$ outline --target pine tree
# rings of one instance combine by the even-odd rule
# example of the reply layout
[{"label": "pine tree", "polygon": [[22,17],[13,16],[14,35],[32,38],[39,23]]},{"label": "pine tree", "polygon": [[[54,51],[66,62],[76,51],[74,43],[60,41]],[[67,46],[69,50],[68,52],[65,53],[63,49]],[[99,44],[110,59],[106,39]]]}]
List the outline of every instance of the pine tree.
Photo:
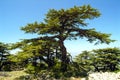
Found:
[{"label": "pine tree", "polygon": [[0,42],[0,71],[3,70],[3,67],[7,66],[7,65],[9,61],[8,60],[8,56],[10,55],[9,52],[8,48],[8,44],[3,44],[5,43]]},{"label": "pine tree", "polygon": [[39,23],[37,22],[29,24],[28,24],[20,29],[26,32],[24,33],[28,33],[37,34],[40,36],[36,38],[29,39],[23,40],[26,42],[28,42],[40,40],[46,40],[57,41],[60,48],[61,53],[62,53],[61,57],[62,65],[61,63],[62,71],[66,71],[67,69],[67,65],[68,65],[70,60],[67,57],[67,50],[64,44],[65,40],[75,40],[79,38],[87,38],[87,41],[91,42],[96,41],[96,44],[101,43],[106,43],[108,44],[114,40],[109,39],[110,35],[111,34],[107,34],[99,32],[94,29],[89,29],[85,27],[89,25],[84,21],[91,19],[89,20],[99,17],[100,15],[99,11],[97,9],[93,8],[89,5],[85,5],[80,7],[75,6],[75,7],[69,9],[65,9],[57,10],[53,9],[49,10],[49,11],[46,15],[46,17],[43,22]]}]

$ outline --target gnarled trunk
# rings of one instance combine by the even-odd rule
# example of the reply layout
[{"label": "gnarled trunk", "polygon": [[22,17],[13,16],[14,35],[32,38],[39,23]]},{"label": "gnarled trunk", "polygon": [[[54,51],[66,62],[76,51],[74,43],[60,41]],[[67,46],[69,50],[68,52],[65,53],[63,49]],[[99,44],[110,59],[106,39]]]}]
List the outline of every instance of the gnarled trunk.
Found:
[{"label": "gnarled trunk", "polygon": [[62,39],[59,40],[60,48],[62,54],[61,59],[62,57],[61,61],[62,61],[61,65],[61,69],[63,72],[67,70],[67,66],[69,62],[68,63],[67,52],[65,45],[64,44],[64,40]]}]

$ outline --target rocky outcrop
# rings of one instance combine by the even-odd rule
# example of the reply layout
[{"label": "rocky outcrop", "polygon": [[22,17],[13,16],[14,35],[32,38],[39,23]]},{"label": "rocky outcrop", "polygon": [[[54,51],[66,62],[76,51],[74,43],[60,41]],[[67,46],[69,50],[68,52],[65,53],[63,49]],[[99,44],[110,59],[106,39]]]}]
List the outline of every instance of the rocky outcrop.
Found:
[{"label": "rocky outcrop", "polygon": [[101,72],[97,73],[93,73],[89,74],[88,80],[120,80],[120,72],[116,73],[106,72]]}]

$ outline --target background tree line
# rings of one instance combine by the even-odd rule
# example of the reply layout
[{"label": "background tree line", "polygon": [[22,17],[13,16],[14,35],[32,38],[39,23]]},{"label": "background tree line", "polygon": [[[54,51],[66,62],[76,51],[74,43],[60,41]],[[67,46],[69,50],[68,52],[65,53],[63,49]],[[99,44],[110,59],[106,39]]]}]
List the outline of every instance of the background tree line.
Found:
[{"label": "background tree line", "polygon": [[[1,52],[0,58],[1,56],[0,65],[0,70],[3,71],[7,71],[24,70],[24,68],[26,72],[30,74],[35,74],[35,75],[39,73],[40,75],[44,73],[48,74],[49,71],[52,77],[60,78],[61,77],[63,73],[62,74],[61,67],[61,56],[60,49],[55,47],[58,47],[55,45],[48,45],[50,42],[49,43],[41,41],[39,42],[42,43],[47,43],[47,46],[44,45],[44,46],[39,47],[37,46],[35,44],[36,42],[34,44],[35,46],[34,47],[32,42],[32,47],[31,44],[22,46],[22,47],[20,48],[24,50],[17,52],[19,53],[14,54],[10,54],[9,52],[9,48],[8,44],[1,43],[0,46],[0,54]],[[101,72],[99,71],[106,72],[115,72],[120,70],[120,49],[118,48],[104,48],[102,49],[97,49],[90,51],[84,51],[82,52],[73,59],[71,57],[69,53],[68,53],[67,57],[70,59],[71,59],[69,66],[68,64],[68,69],[65,75],[65,72],[64,75],[68,77],[73,76],[87,76],[87,73],[92,72]],[[45,53],[43,54],[42,54],[43,52]],[[36,44],[38,45],[38,43]],[[44,47],[44,50],[43,49]],[[40,53],[41,51],[41,54]]]},{"label": "background tree line", "polygon": [[102,72],[111,71],[115,71],[120,70],[120,49],[118,48],[105,48],[103,49],[98,49],[90,51],[83,51],[82,53],[75,57],[75,61],[78,63],[80,64],[78,65],[82,65],[85,70],[88,71],[96,72],[97,70],[97,72],[104,71]]}]

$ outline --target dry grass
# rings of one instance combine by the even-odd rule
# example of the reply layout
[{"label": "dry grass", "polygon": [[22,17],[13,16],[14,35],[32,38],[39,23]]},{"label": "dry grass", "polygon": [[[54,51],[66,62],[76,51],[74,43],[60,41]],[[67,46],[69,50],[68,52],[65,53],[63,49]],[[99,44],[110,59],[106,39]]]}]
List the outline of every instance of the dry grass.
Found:
[{"label": "dry grass", "polygon": [[21,71],[13,71],[9,72],[0,72],[0,80],[15,80],[15,78],[17,78],[21,76],[27,75],[25,72]]},{"label": "dry grass", "polygon": [[[23,71],[12,71],[10,72],[0,72],[0,80],[19,80],[17,79],[21,77],[19,76],[22,76],[29,75],[27,74]],[[85,80],[85,79],[72,77],[67,80]],[[21,80],[29,80],[27,79],[18,79]],[[34,80],[36,80],[35,78]]]}]

